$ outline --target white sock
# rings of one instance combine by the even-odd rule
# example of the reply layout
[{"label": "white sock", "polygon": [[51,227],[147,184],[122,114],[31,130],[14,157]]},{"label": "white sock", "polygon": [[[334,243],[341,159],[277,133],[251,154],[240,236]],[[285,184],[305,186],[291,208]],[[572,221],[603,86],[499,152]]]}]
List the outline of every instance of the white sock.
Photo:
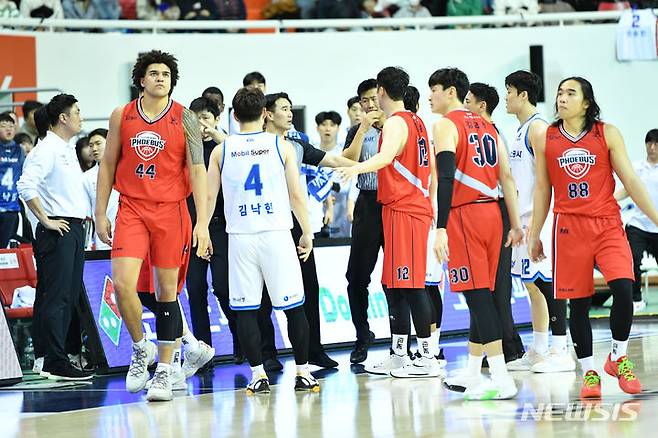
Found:
[{"label": "white sock", "polygon": [[301,365],[296,365],[296,371],[297,375],[306,375],[310,374],[308,363]]},{"label": "white sock", "polygon": [[432,344],[432,340],[431,336],[427,338],[417,338],[417,346],[418,350],[422,357],[427,358],[433,358],[434,356],[432,349],[430,345]]},{"label": "white sock", "polygon": [[548,348],[548,332],[541,332],[533,331],[533,347],[536,352],[541,355],[546,355]]},{"label": "white sock", "polygon": [[553,335],[552,338],[552,348],[561,354],[566,354],[567,352],[567,336],[565,335]]},{"label": "white sock", "polygon": [[613,339],[611,347],[611,360],[614,361],[618,360],[621,357],[626,356],[628,340],[624,341],[618,341]]},{"label": "white sock", "polygon": [[170,372],[171,372],[171,365],[167,363],[161,362],[159,362],[157,366],[156,371],[161,370],[166,370]]},{"label": "white sock", "polygon": [[199,342],[194,336],[191,331],[188,331],[187,333],[182,336],[182,342],[187,352],[194,352],[198,350],[200,346]]},{"label": "white sock", "polygon": [[432,357],[435,357],[439,355],[439,334],[438,330],[433,332],[432,332],[430,336],[430,343],[429,345],[430,349],[430,353]]},{"label": "white sock", "polygon": [[500,354],[495,356],[487,357],[492,378],[493,380],[497,377],[505,375],[508,373],[505,362],[504,355]]},{"label": "white sock", "polygon": [[585,375],[588,371],[593,370],[594,370],[594,365],[593,356],[588,356],[590,357],[580,358],[578,360],[581,366],[583,375]]},{"label": "white sock", "polygon": [[468,356],[467,368],[466,369],[468,374],[473,375],[478,375],[481,373],[482,361],[482,356],[477,356],[470,354]]},{"label": "white sock", "polygon": [[408,346],[408,335],[400,335],[392,334],[392,347],[393,353],[399,356],[403,356],[407,354]]},{"label": "white sock", "polygon": [[268,378],[267,377],[263,366],[262,364],[254,367],[251,367],[252,373],[252,379],[258,379],[262,377]]},{"label": "white sock", "polygon": [[181,349],[182,348],[178,347],[174,349],[172,356],[172,372],[180,371],[181,369]]},{"label": "white sock", "polygon": [[141,340],[137,342],[133,342],[133,345],[141,349],[143,349],[144,348],[146,344],[146,340],[143,336]]}]

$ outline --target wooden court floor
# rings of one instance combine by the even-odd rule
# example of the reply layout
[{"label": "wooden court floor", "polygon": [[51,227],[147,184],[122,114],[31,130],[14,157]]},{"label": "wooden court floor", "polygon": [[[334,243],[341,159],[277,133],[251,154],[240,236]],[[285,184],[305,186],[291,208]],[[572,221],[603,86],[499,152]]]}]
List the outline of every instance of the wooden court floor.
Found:
[{"label": "wooden court floor", "polygon": [[[583,404],[578,399],[581,372],[539,375],[528,372],[513,373],[520,392],[516,399],[507,401],[464,402],[459,395],[443,389],[440,379],[395,379],[365,375],[359,366],[349,366],[349,352],[332,352],[341,365],[337,371],[323,374],[320,394],[294,393],[294,364],[288,360],[283,374],[273,377],[273,393],[247,398],[243,388],[250,373],[247,366],[218,365],[211,377],[192,377],[187,393],[180,393],[171,403],[146,403],[143,394],[127,395],[123,389],[123,376],[114,376],[109,384],[66,390],[36,392],[0,391],[0,437],[136,437],[329,437],[333,438],[450,436],[495,437],[654,437],[658,430],[658,324],[645,320],[635,323],[629,347],[629,355],[643,384],[644,392],[634,397],[621,392],[615,379],[606,375],[603,379],[603,398],[598,402]],[[601,369],[609,348],[609,335],[605,321],[595,323],[595,358]],[[452,339],[445,344],[449,372],[465,362],[465,339]],[[380,347],[371,351],[369,360],[377,360],[387,355],[387,348]],[[77,407],[68,411],[66,405]]]}]

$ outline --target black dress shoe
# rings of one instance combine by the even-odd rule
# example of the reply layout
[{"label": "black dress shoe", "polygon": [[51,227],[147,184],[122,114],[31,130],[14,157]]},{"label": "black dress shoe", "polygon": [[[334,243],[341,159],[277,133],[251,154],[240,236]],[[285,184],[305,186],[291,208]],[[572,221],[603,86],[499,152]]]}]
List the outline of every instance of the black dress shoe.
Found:
[{"label": "black dress shoe", "polygon": [[367,358],[368,350],[374,341],[375,337],[374,332],[369,332],[368,340],[365,342],[357,341],[353,350],[350,355],[350,361],[352,364],[363,363]]},{"label": "black dress shoe", "polygon": [[263,363],[264,370],[267,372],[278,372],[283,370],[283,366],[279,360],[275,358],[271,358],[269,359],[265,359]]},{"label": "black dress shoe", "polygon": [[42,373],[47,373],[47,377],[52,380],[75,381],[80,381],[89,380],[93,377],[92,373],[79,370],[66,361],[66,363],[62,362],[46,366],[44,366]]},{"label": "black dress shoe", "polygon": [[332,359],[323,351],[319,353],[309,357],[309,364],[315,365],[322,368],[334,368],[338,367],[338,363]]}]

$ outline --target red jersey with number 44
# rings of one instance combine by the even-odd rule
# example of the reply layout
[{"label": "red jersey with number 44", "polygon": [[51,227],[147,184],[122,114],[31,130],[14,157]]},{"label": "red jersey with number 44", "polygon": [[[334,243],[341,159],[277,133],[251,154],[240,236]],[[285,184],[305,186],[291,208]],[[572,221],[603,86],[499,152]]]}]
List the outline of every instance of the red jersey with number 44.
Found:
[{"label": "red jersey with number 44", "polygon": [[155,202],[175,202],[185,198],[190,194],[189,173],[186,163],[186,141],[183,123],[184,106],[170,99],[167,106],[155,120],[148,120],[141,107],[141,99],[136,99],[125,106],[122,114],[120,131],[121,149],[115,177],[115,189],[124,195],[134,198],[148,200]]},{"label": "red jersey with number 44", "polygon": [[456,168],[453,188],[452,207],[456,207],[472,203],[493,200],[497,200],[499,196],[498,184],[499,180],[498,135],[495,127],[478,115],[464,109],[450,111],[445,117],[453,122],[457,129],[459,138],[455,153]]},{"label": "red jersey with number 44", "polygon": [[[407,126],[407,141],[401,153],[395,158],[391,164],[377,171],[378,185],[378,201],[383,205],[394,210],[417,215],[433,217],[433,213],[431,201],[429,195],[429,187],[431,175],[428,136],[424,123],[415,113],[404,111],[392,114],[403,119]],[[383,134],[378,142],[381,149]]]},{"label": "red jersey with number 44", "polygon": [[604,134],[604,123],[596,122],[590,131],[584,132],[576,137],[571,136],[562,126],[550,126],[547,131],[546,138],[545,154],[548,173],[554,192],[555,199],[553,209],[555,213],[574,214],[595,217],[619,216],[619,207],[614,198],[615,184],[609,151]]}]

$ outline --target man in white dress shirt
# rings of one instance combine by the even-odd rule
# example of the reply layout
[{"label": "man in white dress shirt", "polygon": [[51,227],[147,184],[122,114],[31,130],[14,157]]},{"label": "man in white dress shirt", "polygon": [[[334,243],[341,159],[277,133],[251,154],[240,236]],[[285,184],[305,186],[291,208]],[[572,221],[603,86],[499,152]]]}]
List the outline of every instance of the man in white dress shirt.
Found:
[{"label": "man in white dress shirt", "polygon": [[[93,218],[96,204],[96,188],[98,176],[99,166],[98,164],[83,174],[83,183],[86,195],[85,198],[89,208],[88,216]],[[89,133],[88,138],[93,158],[99,164],[103,158],[108,130],[103,128],[98,128]],[[107,215],[111,223],[112,231],[113,231],[118,210],[119,194],[116,190],[112,189],[108,205]],[[100,250],[108,250],[112,247],[101,241],[94,231],[92,238],[91,249]]]},{"label": "man in white dress shirt", "polygon": [[47,105],[47,112],[51,127],[45,137],[31,152],[24,166],[22,175],[17,184],[20,195],[39,221],[35,234],[34,254],[37,260],[38,292],[34,307],[34,317],[38,333],[33,334],[34,340],[45,353],[42,375],[55,380],[84,380],[92,377],[87,373],[77,370],[70,364],[65,349],[65,341],[73,308],[80,298],[84,261],[84,240],[83,221],[87,214],[87,208],[83,200],[85,196],[82,181],[82,173],[76,156],[75,147],[69,140],[80,132],[82,120],[76,97],[66,94],[61,94],[54,97]]},{"label": "man in white dress shirt", "polygon": [[[641,288],[642,283],[640,265],[641,267],[644,251],[658,260],[658,227],[644,214],[638,208],[634,208],[632,216],[626,226],[626,232],[633,256],[634,271],[635,279],[633,289],[633,296],[634,308],[636,312],[646,307],[646,302],[642,299]],[[646,159],[633,163],[635,171],[642,181],[647,189],[654,205],[658,208],[658,129],[652,129],[645,135]],[[621,200],[629,196],[625,189],[621,189],[615,196],[617,200]]]}]

